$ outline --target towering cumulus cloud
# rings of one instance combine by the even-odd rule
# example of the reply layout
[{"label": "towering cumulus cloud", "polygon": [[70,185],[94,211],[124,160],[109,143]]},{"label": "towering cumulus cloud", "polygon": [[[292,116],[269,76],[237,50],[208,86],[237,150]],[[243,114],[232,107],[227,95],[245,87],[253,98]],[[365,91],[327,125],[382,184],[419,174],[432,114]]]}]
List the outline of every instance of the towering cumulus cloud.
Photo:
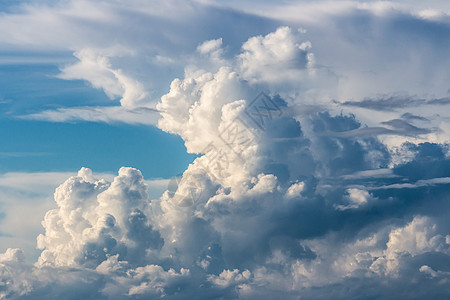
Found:
[{"label": "towering cumulus cloud", "polygon": [[142,174],[134,168],[121,168],[112,182],[95,179],[90,170],[84,168],[57,188],[54,197],[58,207],[46,213],[42,224],[46,232],[37,237],[37,246],[43,251],[34,266],[27,264],[20,249],[10,249],[0,255],[1,297],[99,299],[103,298],[172,299],[259,299],[440,298],[449,297],[450,264],[449,205],[450,163],[447,146],[425,139],[432,129],[416,130],[413,135],[424,139],[420,142],[396,145],[383,143],[379,135],[403,138],[411,137],[410,114],[381,126],[365,126],[356,115],[344,113],[340,104],[332,100],[336,76],[323,69],[314,53],[314,45],[305,38],[304,30],[290,27],[282,27],[266,35],[250,37],[234,57],[225,56],[222,39],[207,41],[197,47],[199,67],[187,67],[183,78],[173,80],[168,91],[156,106],[161,115],[158,128],[183,138],[188,152],[200,154],[178,180],[158,199],[149,199]]}]

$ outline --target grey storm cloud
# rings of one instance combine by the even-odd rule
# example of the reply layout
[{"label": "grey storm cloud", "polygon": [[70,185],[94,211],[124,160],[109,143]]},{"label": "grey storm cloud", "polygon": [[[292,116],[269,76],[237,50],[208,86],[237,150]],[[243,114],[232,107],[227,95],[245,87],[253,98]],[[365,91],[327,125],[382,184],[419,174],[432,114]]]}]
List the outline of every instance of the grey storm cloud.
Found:
[{"label": "grey storm cloud", "polygon": [[[342,131],[328,131],[321,134],[325,135],[339,137],[345,137],[349,138],[354,137],[366,137],[382,135],[414,136],[416,136],[430,133],[439,129],[434,128],[421,128],[411,124],[403,119],[394,119],[380,123],[389,127],[362,127],[358,126],[358,128],[350,130]],[[411,117],[415,120],[419,119],[421,120],[426,118],[419,117]]]},{"label": "grey storm cloud", "polygon": [[421,116],[416,115],[409,113],[405,113],[400,117],[403,119],[409,120],[412,121],[422,121],[426,122],[430,121],[428,119]]},{"label": "grey storm cloud", "polygon": [[346,106],[350,106],[363,108],[380,111],[390,111],[403,108],[408,108],[427,105],[446,105],[450,104],[450,99],[449,97],[434,99],[426,100],[428,99],[418,99],[413,97],[405,96],[395,96],[391,97],[382,98],[374,99],[366,99],[359,101],[346,101],[339,104]]}]

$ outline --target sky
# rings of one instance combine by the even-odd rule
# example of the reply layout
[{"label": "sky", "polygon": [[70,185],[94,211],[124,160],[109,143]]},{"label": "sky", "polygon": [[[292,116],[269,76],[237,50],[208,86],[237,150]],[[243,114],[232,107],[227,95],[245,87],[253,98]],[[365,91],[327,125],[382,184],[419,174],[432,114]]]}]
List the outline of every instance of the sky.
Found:
[{"label": "sky", "polygon": [[450,4],[446,1],[271,1],[171,0],[165,1],[13,0],[0,2],[0,299],[448,299],[450,295],[450,54]]}]

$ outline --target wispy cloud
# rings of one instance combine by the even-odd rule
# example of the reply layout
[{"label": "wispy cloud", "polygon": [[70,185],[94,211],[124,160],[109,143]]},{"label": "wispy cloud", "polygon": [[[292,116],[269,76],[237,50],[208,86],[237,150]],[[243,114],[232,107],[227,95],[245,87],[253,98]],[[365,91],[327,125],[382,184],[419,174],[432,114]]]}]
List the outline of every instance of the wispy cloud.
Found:
[{"label": "wispy cloud", "polygon": [[81,121],[110,123],[121,122],[131,124],[135,124],[156,125],[159,118],[159,112],[155,109],[144,107],[140,107],[129,109],[119,106],[113,107],[85,107],[61,108],[54,110],[46,110],[33,114],[21,116],[18,118],[34,120],[42,120],[54,122],[74,122]]},{"label": "wispy cloud", "polygon": [[51,155],[51,153],[39,152],[0,152],[0,158],[6,158],[17,157],[15,158],[23,157],[38,156],[36,157]]},{"label": "wispy cloud", "polygon": [[361,101],[346,101],[339,104],[346,106],[350,106],[363,108],[375,110],[380,111],[391,111],[396,109],[405,108],[409,108],[426,105],[446,105],[450,104],[450,98],[446,97],[445,98],[433,99],[425,100],[427,99],[419,99],[412,97],[408,97],[394,96],[396,97],[391,97],[375,99],[365,99]]}]

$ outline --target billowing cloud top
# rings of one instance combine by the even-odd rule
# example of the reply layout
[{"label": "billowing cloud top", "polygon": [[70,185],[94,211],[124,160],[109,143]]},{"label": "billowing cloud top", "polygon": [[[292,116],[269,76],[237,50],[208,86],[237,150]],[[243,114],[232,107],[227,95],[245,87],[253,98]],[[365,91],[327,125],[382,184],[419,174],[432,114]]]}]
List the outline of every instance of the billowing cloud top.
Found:
[{"label": "billowing cloud top", "polygon": [[[221,37],[198,42],[181,78],[173,79],[168,90],[154,107],[160,114],[157,127],[183,138],[188,152],[200,154],[159,199],[150,199],[140,170],[123,167],[112,182],[94,178],[91,170],[84,168],[57,188],[54,197],[57,207],[47,212],[42,223],[45,232],[37,237],[37,246],[43,251],[35,264],[26,263],[21,249],[9,249],[0,256],[0,298],[124,299],[128,298],[207,299],[335,299],[364,298],[375,299],[448,298],[450,274],[450,242],[448,200],[450,184],[450,162],[448,148],[448,116],[434,116],[431,108],[448,106],[446,86],[439,79],[450,77],[443,66],[435,82],[423,81],[422,66],[409,67],[406,56],[417,57],[417,64],[430,63],[439,57],[421,57],[421,41],[436,51],[437,44],[406,26],[420,24],[433,27],[444,44],[448,39],[448,16],[429,17],[406,12],[380,4],[363,7],[347,4],[344,12],[320,14],[331,24],[319,25],[305,17],[301,20],[315,31],[329,32],[323,39],[345,32],[344,39],[333,47],[298,26],[281,26],[268,33],[247,37],[234,55]],[[63,69],[62,77],[67,79],[84,78],[113,97],[120,95],[122,106],[131,108],[146,106],[147,90],[108,60],[87,49],[75,52],[80,62]],[[334,60],[357,37],[357,49],[349,49],[354,62]],[[382,62],[366,74],[360,72],[365,57],[373,57],[372,62]],[[424,95],[412,88],[406,95],[391,94],[413,85],[414,79]],[[407,51],[389,48],[396,38],[403,39]],[[395,91],[390,81],[400,74],[399,89]],[[350,63],[342,74],[337,66],[341,63]],[[385,41],[374,48],[374,41]],[[366,91],[369,81],[375,86]]]}]

